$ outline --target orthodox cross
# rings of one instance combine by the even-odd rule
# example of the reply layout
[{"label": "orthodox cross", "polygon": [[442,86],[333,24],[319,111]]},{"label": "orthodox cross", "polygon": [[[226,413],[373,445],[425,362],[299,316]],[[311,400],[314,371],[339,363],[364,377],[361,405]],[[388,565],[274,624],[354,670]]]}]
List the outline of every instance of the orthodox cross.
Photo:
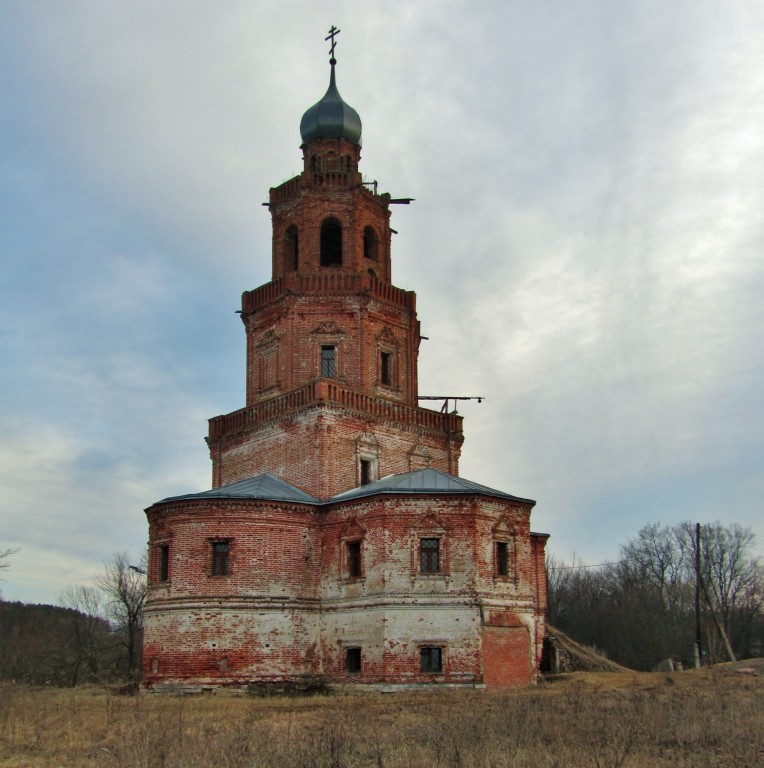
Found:
[{"label": "orthodox cross", "polygon": [[329,31],[329,35],[325,38],[325,42],[331,38],[330,63],[335,63],[335,59],[334,55],[336,43],[335,38],[340,32],[341,30],[338,29],[333,25]]}]

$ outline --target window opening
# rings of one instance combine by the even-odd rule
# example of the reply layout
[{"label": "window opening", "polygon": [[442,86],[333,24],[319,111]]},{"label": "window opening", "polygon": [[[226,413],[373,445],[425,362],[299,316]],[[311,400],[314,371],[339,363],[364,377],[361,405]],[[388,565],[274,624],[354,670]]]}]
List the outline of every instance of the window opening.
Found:
[{"label": "window opening", "polygon": [[292,225],[287,229],[285,236],[285,271],[297,271],[298,267],[298,256],[299,252],[298,241],[298,231],[296,226]]},{"label": "window opening", "polygon": [[324,378],[336,378],[336,348],[332,345],[321,345],[321,376]]},{"label": "window opening", "polygon": [[321,226],[320,237],[320,266],[324,267],[331,266],[342,266],[342,227],[339,221],[332,218],[324,220]]},{"label": "window opening", "polygon": [[442,673],[442,648],[438,647],[420,647],[420,673]]},{"label": "window opening", "polygon": [[381,352],[380,369],[381,383],[386,386],[392,386],[392,354],[388,352]]},{"label": "window opening", "polygon": [[361,670],[361,647],[356,648],[347,648],[345,654],[345,669],[348,674],[360,674]]},{"label": "window opening", "polygon": [[440,572],[439,551],[439,538],[424,538],[420,540],[420,569],[422,574],[436,574]]},{"label": "window opening", "polygon": [[352,541],[346,543],[347,555],[347,569],[349,578],[359,578],[362,576],[361,549],[361,541]]},{"label": "window opening", "polygon": [[158,578],[160,582],[165,582],[169,580],[169,544],[162,544],[158,546]]},{"label": "window opening", "polygon": [[375,261],[378,261],[378,238],[375,230],[371,226],[367,226],[364,230],[364,254],[365,258]]},{"label": "window opening", "polygon": [[213,542],[212,547],[213,562],[212,563],[212,576],[226,576],[230,574],[229,559],[230,549],[229,542],[225,541]]},{"label": "window opening", "polygon": [[373,480],[373,472],[372,474],[373,464],[371,460],[362,458],[360,461],[360,484],[365,485],[370,484]]},{"label": "window opening", "polygon": [[509,547],[507,542],[496,542],[496,569],[497,575],[505,577],[509,576]]}]

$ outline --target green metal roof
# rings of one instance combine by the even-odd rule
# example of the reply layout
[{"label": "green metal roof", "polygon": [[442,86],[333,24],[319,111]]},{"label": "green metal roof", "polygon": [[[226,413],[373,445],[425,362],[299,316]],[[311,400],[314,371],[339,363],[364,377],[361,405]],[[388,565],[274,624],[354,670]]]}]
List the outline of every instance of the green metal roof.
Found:
[{"label": "green metal roof", "polygon": [[253,499],[296,502],[322,506],[334,503],[380,495],[481,495],[526,503],[534,505],[535,501],[511,495],[434,469],[429,468],[418,471],[387,476],[375,482],[349,490],[323,501],[267,473],[211,490],[166,498],[157,503],[164,503],[189,500],[222,499]]},{"label": "green metal roof", "polygon": [[360,118],[356,110],[343,101],[336,87],[335,74],[335,67],[332,63],[329,88],[321,100],[307,110],[301,120],[300,129],[303,145],[317,138],[327,138],[342,137],[360,146],[362,126]]},{"label": "green metal roof", "polygon": [[157,503],[162,503],[185,500],[222,498],[220,499],[258,499],[276,501],[288,501],[312,504],[318,504],[319,500],[307,493],[267,473],[263,473],[254,477],[206,491],[166,498]]},{"label": "green metal roof", "polygon": [[387,476],[375,482],[338,494],[325,503],[349,500],[382,494],[462,495],[477,494],[533,504],[535,501],[511,495],[465,479],[430,468],[418,471]]}]

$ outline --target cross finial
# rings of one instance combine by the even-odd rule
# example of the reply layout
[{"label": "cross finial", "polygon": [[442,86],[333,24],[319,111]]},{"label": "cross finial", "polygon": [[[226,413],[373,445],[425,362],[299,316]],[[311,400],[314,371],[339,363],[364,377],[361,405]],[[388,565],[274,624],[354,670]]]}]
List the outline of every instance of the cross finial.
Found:
[{"label": "cross finial", "polygon": [[341,30],[332,25],[331,30],[330,28],[329,33],[325,39],[326,42],[331,39],[330,59],[330,63],[333,67],[336,63],[334,55],[336,44],[335,37],[339,34]]}]

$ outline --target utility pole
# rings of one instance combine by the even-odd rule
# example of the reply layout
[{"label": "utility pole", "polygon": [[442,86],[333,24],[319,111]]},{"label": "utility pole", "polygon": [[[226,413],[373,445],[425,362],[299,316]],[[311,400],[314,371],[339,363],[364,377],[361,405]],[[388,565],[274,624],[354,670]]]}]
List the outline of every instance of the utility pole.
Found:
[{"label": "utility pole", "polygon": [[695,613],[696,631],[695,654],[695,670],[701,669],[702,649],[701,618],[700,611],[700,594],[701,588],[700,533],[701,525],[697,522],[695,532]]}]

